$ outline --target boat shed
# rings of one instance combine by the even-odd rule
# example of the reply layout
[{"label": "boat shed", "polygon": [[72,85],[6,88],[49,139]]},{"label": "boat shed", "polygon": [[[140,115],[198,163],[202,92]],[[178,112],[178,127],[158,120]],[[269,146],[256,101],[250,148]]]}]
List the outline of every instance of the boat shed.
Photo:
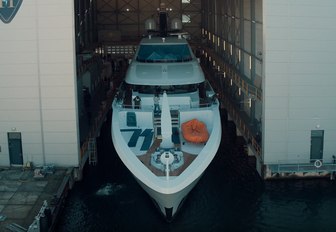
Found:
[{"label": "boat shed", "polygon": [[33,165],[37,166],[50,165],[75,168],[79,177],[86,162],[94,165],[97,161],[95,140],[110,108],[116,84],[123,75],[129,59],[133,55],[139,41],[145,33],[144,22],[157,14],[160,4],[170,12],[170,17],[181,19],[184,30],[189,33],[191,43],[210,81],[215,83],[222,109],[237,132],[246,142],[247,155],[255,158],[256,168],[263,178],[333,176],[336,171],[336,71],[335,67],[336,53],[336,2],[332,0],[280,0],[165,0],[86,0],[82,1],[9,0],[0,2],[0,166],[5,167]]}]

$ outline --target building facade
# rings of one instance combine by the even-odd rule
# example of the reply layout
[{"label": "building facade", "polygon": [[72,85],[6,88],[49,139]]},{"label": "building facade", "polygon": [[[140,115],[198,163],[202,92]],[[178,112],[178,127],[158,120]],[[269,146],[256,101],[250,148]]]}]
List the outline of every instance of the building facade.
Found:
[{"label": "building facade", "polygon": [[0,166],[23,165],[30,161],[35,165],[46,165],[50,164],[62,166],[78,166],[80,152],[77,105],[76,63],[74,19],[74,5],[72,1],[65,0],[57,1],[30,0],[25,1],[13,0],[15,1],[1,1],[0,12],[2,19],[0,23],[0,128]]},{"label": "building facade", "polygon": [[[113,56],[114,52],[105,52],[107,46],[118,49],[118,43],[133,50],[134,41],[141,37],[143,21],[154,15],[159,4],[164,2],[173,15],[181,17],[184,27],[191,32],[192,38],[203,49],[203,55],[211,66],[212,76],[216,78],[221,102],[229,117],[236,125],[238,134],[244,136],[249,146],[249,154],[256,157],[258,171],[266,178],[292,174],[301,176],[335,172],[336,152],[336,71],[335,67],[336,53],[336,14],[336,2],[332,0],[313,1],[309,0],[189,0],[147,1],[134,0],[130,1],[115,0],[79,1],[9,0],[0,2],[0,166],[22,165],[30,161],[37,165],[53,164],[64,166],[79,166],[82,158],[81,146],[85,138],[80,131],[83,100],[82,88],[86,87],[91,91],[100,75],[99,68],[83,71],[78,58],[80,53],[92,47],[95,42],[99,43],[99,51]],[[126,38],[130,38],[132,46],[127,46]]]},{"label": "building facade", "polygon": [[336,17],[333,13],[336,9],[336,4],[333,0],[313,1],[309,0],[305,1],[295,0],[286,1],[238,0],[215,1],[205,0],[201,2],[211,14],[203,14],[203,34],[209,48],[206,52],[222,85],[222,100],[224,107],[228,109],[228,114],[237,126],[238,133],[244,136],[250,145],[249,153],[257,157],[257,170],[266,178],[284,176],[305,176],[335,172],[336,136],[336,78],[336,70],[334,66],[336,58],[335,46],[336,28],[335,22]]}]

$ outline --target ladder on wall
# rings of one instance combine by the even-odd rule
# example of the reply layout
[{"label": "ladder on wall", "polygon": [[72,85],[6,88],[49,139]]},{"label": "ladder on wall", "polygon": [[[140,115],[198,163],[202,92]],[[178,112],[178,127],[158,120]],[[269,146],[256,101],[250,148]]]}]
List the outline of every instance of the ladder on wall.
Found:
[{"label": "ladder on wall", "polygon": [[94,138],[90,138],[88,144],[89,159],[89,163],[90,165],[94,165],[94,167],[97,163],[97,154],[96,139]]}]

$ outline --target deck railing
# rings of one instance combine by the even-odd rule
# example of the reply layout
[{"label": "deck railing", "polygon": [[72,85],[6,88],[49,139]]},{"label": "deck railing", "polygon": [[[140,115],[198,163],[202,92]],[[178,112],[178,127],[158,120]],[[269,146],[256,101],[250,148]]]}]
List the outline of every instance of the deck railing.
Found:
[{"label": "deck railing", "polygon": [[[213,103],[200,103],[202,104],[192,105],[193,104],[187,105],[170,105],[170,109],[173,110],[177,110],[192,109],[196,109],[203,108],[201,109],[210,108],[215,104]],[[121,104],[117,105],[120,107],[118,108],[131,109],[142,111],[153,111],[154,109],[154,104],[152,105],[142,105],[138,106],[129,104],[122,104],[122,101]]]},{"label": "deck railing", "polygon": [[237,107],[230,100],[225,94],[221,94],[221,102],[226,109],[227,109],[228,113],[232,118],[236,125],[244,136],[251,144],[252,148],[254,149],[254,153],[258,156],[261,161],[262,159],[262,150],[261,145],[259,140],[258,142],[256,136],[253,132],[250,125],[244,119],[241,114]]},{"label": "deck railing", "polygon": [[[224,61],[222,57],[214,50],[212,48],[208,48],[204,47],[204,53],[206,53],[206,57],[210,57],[217,65],[217,69],[221,70],[221,72],[226,74],[224,75],[228,77],[229,79],[230,77],[237,87],[241,88],[245,95],[255,96],[258,100],[262,101],[262,90],[260,87],[260,83],[257,87],[254,83],[250,83],[246,80],[242,78],[240,73],[231,65]],[[261,76],[257,78],[261,79]]]},{"label": "deck railing", "polygon": [[280,160],[276,163],[267,164],[268,168],[274,173],[288,173],[307,172],[336,172],[336,165],[335,160],[321,159],[322,160],[316,159],[305,160]]}]

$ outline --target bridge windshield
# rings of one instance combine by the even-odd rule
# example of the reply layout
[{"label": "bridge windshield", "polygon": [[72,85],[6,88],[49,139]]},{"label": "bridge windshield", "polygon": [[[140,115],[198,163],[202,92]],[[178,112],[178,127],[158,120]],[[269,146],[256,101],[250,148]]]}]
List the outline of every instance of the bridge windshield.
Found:
[{"label": "bridge windshield", "polygon": [[188,85],[176,85],[162,86],[158,86],[138,85],[133,85],[133,90],[139,92],[139,93],[150,94],[163,94],[164,90],[165,92],[166,90],[167,94],[174,93],[174,94],[181,93],[189,93],[197,91],[199,84],[190,84]]},{"label": "bridge windshield", "polygon": [[192,58],[189,48],[187,44],[179,44],[175,45],[169,44],[165,45],[159,44],[155,44],[157,45],[142,45],[139,47],[139,51],[136,60],[140,62],[160,62],[164,63],[179,62],[186,62],[191,60]]}]

